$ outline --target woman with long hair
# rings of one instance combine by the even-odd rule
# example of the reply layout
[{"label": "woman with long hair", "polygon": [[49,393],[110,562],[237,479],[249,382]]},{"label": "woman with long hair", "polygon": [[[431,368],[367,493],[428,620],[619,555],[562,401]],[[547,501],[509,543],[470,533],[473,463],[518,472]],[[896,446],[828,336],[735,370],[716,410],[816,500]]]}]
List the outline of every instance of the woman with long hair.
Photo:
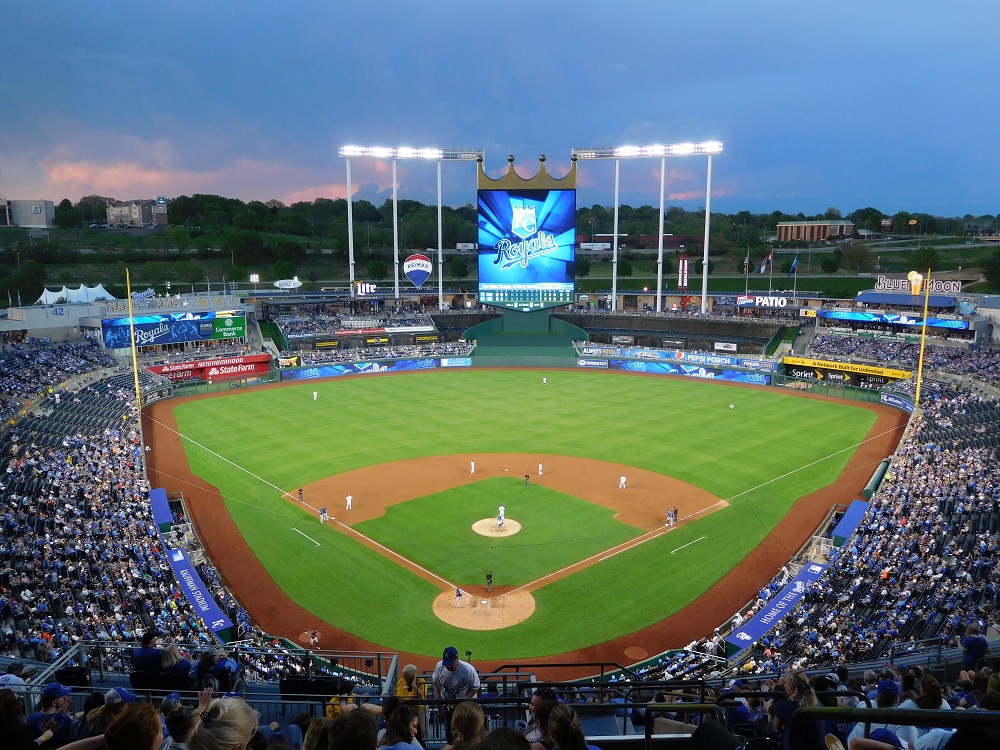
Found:
[{"label": "woman with long hair", "polygon": [[188,674],[192,667],[192,662],[183,655],[176,644],[169,644],[162,650],[160,669],[163,672],[171,674]]},{"label": "woman with long hair", "polygon": [[402,750],[413,747],[421,747],[416,738],[418,731],[418,716],[410,705],[403,703],[398,706],[386,720],[386,732],[377,746],[391,750]]},{"label": "woman with long hair", "polygon": [[[787,696],[781,700],[775,700],[770,709],[776,731],[781,733],[783,750],[793,750],[790,742],[792,717],[799,708],[805,706],[819,706],[819,700],[810,684],[807,674],[800,668],[792,668],[783,673],[779,681]],[[808,721],[803,723],[803,732],[800,746],[794,750],[826,750],[825,733],[822,721]]]},{"label": "woman with long hair", "polygon": [[[921,681],[920,692],[914,697],[908,699],[899,705],[899,709],[951,710],[951,706],[944,697],[940,684],[933,675],[926,674]],[[914,728],[918,737],[928,733],[932,727],[918,727]]]},{"label": "woman with long hair", "polygon": [[545,731],[546,736],[551,743],[553,750],[600,750],[594,746],[587,743],[579,718],[573,708],[566,704],[557,703],[552,709],[547,719]]},{"label": "woman with long hair", "polygon": [[32,750],[39,745],[29,739],[20,702],[17,695],[10,688],[2,688],[0,692],[0,737],[4,738],[5,747],[9,747],[13,750]]},{"label": "woman with long hair", "polygon": [[484,713],[480,705],[476,702],[467,700],[460,703],[456,707],[451,719],[452,743],[445,746],[444,750],[463,750],[474,747],[486,734],[486,722]]},{"label": "woman with long hair", "polygon": [[188,750],[244,750],[258,731],[259,714],[240,698],[219,698],[212,701],[208,709],[201,714],[201,720],[195,726],[188,739]]},{"label": "woman with long hair", "polygon": [[159,712],[150,704],[141,704],[121,713],[112,720],[104,734],[104,742],[108,750],[159,750],[163,742],[163,725]]},{"label": "woman with long hair", "polygon": [[552,746],[547,734],[546,729],[549,718],[554,708],[560,705],[559,701],[553,698],[544,700],[537,705],[533,713],[533,719],[541,739],[532,742],[532,750],[551,750]]}]

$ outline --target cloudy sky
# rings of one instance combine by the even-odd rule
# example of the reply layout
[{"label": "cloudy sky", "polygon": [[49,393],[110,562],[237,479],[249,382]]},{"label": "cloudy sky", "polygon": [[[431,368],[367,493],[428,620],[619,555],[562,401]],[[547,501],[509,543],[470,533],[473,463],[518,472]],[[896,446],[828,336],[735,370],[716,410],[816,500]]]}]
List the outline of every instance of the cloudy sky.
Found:
[{"label": "cloudy sky", "polygon": [[[486,170],[497,176],[512,153],[522,175],[531,175],[543,153],[552,174],[566,171],[572,147],[721,140],[726,151],[713,160],[712,209],[818,213],[833,205],[846,213],[864,206],[952,215],[1000,213],[1000,4],[995,0],[842,0],[836,4],[795,0],[598,2],[437,0],[424,3],[384,0],[355,3],[200,0],[159,3],[37,0],[3,3],[0,28],[0,194],[9,198],[73,199],[95,193],[120,199],[200,193],[289,202],[346,195],[345,163],[336,153],[341,144],[484,148]],[[667,203],[691,208],[705,206],[705,157],[667,161]],[[660,161],[656,159],[621,162],[621,202],[634,205],[658,203]],[[355,195],[379,203],[389,195],[392,171],[386,162],[351,160]],[[613,203],[613,165],[589,161],[580,167],[578,205]],[[400,161],[398,167],[400,196],[431,203],[437,199],[434,165]],[[475,201],[475,163],[449,163],[443,169],[445,201],[453,206]]]}]

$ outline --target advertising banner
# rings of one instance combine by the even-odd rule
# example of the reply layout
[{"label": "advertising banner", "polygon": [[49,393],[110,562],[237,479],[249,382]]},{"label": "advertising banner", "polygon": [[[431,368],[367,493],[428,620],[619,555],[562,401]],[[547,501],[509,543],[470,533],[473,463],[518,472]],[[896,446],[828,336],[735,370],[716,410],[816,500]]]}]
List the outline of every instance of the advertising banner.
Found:
[{"label": "advertising banner", "polygon": [[597,368],[608,369],[608,361],[606,360],[593,359],[579,358],[577,362],[577,366],[583,368]]},{"label": "advertising banner", "polygon": [[[874,313],[839,310],[818,310],[817,316],[824,319],[869,323],[897,325],[911,327],[922,327],[923,319],[917,316],[902,314]],[[933,328],[968,330],[970,326],[967,321],[947,318],[933,317],[927,317],[927,326]]]},{"label": "advertising banner", "polygon": [[167,549],[167,555],[172,569],[181,589],[194,609],[211,632],[215,634],[233,627],[233,623],[227,618],[201,578],[194,565],[183,549]]},{"label": "advertising banner", "polygon": [[667,362],[649,361],[621,360],[611,359],[609,363],[609,368],[626,371],[665,375],[676,375],[759,385],[769,385],[773,376],[760,372],[747,372],[723,369],[707,368],[695,365],[676,364]]},{"label": "advertising banner", "polygon": [[472,358],[464,357],[460,358],[456,358],[444,358],[440,360],[440,367],[472,367]]},{"label": "advertising banner", "polygon": [[787,366],[796,366],[834,372],[845,372],[879,376],[890,380],[912,378],[913,373],[909,371],[843,362],[793,357],[783,357],[783,363]]},{"label": "advertising banner", "polygon": [[915,406],[913,400],[900,394],[882,392],[880,395],[880,401],[885,404],[907,412],[908,413],[913,413]]},{"label": "advertising banner", "polygon": [[147,370],[164,376],[173,381],[190,380],[220,380],[264,374],[269,371],[271,358],[269,354],[258,354],[169,364],[148,367]]},{"label": "advertising banner", "polygon": [[485,304],[524,311],[569,304],[574,301],[574,288],[576,191],[535,189],[506,190],[480,189],[478,195],[479,253],[478,257],[479,301]]},{"label": "advertising banner", "polygon": [[777,372],[779,363],[767,360],[760,360],[719,355],[686,352],[682,350],[665,350],[585,344],[578,348],[582,355],[597,357],[613,357],[660,361],[678,362],[716,367],[732,367],[762,371]]},{"label": "advertising banner", "polygon": [[323,365],[288,371],[281,371],[281,380],[304,380],[318,378],[410,371],[435,368],[439,366],[438,359],[412,359],[383,362],[354,362]]},{"label": "advertising banner", "polygon": [[[136,346],[147,346],[210,340],[242,338],[246,336],[246,320],[243,314],[234,315],[207,312],[160,315],[135,316],[134,321]],[[102,319],[102,338],[107,349],[131,348],[131,336],[128,318]]]},{"label": "advertising banner", "polygon": [[749,647],[775,626],[805,595],[809,585],[818,581],[825,571],[827,565],[811,562],[806,565],[792,581],[773,597],[750,619],[732,633],[726,640],[728,647],[726,653],[730,656]]}]

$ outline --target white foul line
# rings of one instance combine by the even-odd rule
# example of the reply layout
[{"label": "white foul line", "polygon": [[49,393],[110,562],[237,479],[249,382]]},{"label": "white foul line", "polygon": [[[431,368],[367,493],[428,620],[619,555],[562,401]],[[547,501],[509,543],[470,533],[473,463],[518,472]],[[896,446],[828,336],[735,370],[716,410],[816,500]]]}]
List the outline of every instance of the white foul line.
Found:
[{"label": "white foul line", "polygon": [[291,530],[295,531],[311,541],[317,546],[321,546],[320,544],[300,530],[292,526]]},{"label": "white foul line", "polygon": [[692,545],[697,542],[708,538],[706,536],[702,536],[682,546],[677,548],[669,553],[672,555],[688,546]]}]

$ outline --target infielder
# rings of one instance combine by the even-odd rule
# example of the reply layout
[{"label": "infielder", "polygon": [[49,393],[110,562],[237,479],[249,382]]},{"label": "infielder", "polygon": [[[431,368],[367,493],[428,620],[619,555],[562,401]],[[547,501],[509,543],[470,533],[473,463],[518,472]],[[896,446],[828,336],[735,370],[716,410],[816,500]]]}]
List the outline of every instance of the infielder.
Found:
[{"label": "infielder", "polygon": [[543,476],[543,464],[539,462],[538,467],[538,476]]},{"label": "infielder", "polygon": [[498,531],[501,531],[502,529],[505,517],[505,506],[500,505],[498,509],[497,522],[498,527]]},{"label": "infielder", "polygon": [[470,474],[475,474],[475,461],[473,460],[471,461],[470,462]]},{"label": "infielder", "polygon": [[346,497],[346,510],[351,510],[352,508],[352,503],[353,499],[352,495],[348,494]]},{"label": "infielder", "polygon": [[619,485],[619,489],[622,490],[626,489],[626,477],[625,475],[621,475]]}]

